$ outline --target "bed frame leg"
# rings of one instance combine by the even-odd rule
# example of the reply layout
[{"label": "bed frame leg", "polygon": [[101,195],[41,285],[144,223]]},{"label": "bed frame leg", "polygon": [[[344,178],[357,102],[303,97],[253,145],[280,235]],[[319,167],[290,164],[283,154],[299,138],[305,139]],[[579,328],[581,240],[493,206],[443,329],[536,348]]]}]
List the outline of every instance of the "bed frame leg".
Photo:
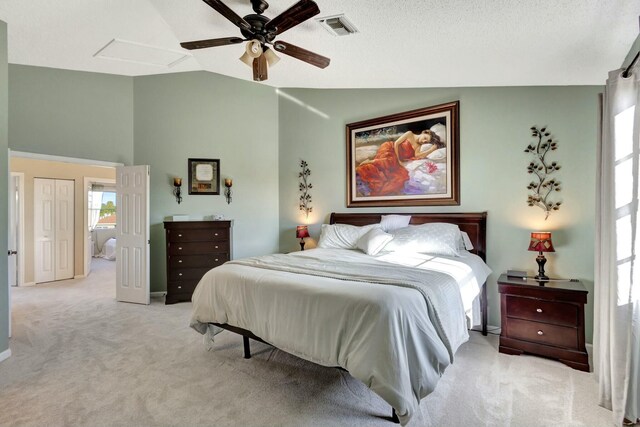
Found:
[{"label": "bed frame leg", "polygon": [[243,336],[244,352],[244,358],[246,359],[250,359],[251,357],[250,347],[249,338],[245,336]]},{"label": "bed frame leg", "polygon": [[392,412],[391,419],[392,422],[398,424],[400,423],[399,419],[394,408],[392,408]]},{"label": "bed frame leg", "polygon": [[487,337],[487,329],[488,311],[487,288],[486,281],[482,288],[481,299],[481,305],[482,327],[482,335]]}]

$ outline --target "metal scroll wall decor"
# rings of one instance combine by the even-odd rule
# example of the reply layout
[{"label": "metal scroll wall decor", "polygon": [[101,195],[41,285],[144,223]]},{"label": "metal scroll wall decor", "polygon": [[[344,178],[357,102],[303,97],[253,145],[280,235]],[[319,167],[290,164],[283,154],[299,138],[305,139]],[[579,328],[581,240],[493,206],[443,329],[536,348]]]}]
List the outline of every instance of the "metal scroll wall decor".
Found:
[{"label": "metal scroll wall decor", "polygon": [[310,189],[313,188],[311,183],[308,180],[311,172],[306,161],[302,160],[300,162],[301,172],[299,172],[299,177],[300,181],[299,186],[299,190],[301,193],[299,200],[299,210],[305,213],[306,218],[308,218],[310,212],[311,213],[313,208],[310,205],[312,201],[312,198],[309,192]]},{"label": "metal scroll wall decor", "polygon": [[560,165],[554,161],[550,161],[547,157],[549,151],[554,151],[558,148],[558,144],[545,126],[541,128],[535,126],[531,126],[532,137],[538,139],[527,146],[524,153],[530,153],[533,158],[527,167],[527,172],[535,177],[526,188],[530,190],[527,201],[528,206],[536,206],[541,208],[545,213],[545,220],[547,219],[551,211],[558,211],[562,202],[552,200],[552,194],[561,190],[560,182],[550,175],[560,169]]}]

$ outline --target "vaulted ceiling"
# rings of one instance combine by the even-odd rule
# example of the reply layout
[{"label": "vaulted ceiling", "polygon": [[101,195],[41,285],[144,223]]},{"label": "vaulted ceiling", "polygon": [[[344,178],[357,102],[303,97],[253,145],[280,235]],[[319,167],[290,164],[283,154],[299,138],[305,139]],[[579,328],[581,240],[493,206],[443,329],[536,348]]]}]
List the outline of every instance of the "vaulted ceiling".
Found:
[{"label": "vaulted ceiling", "polygon": [[[345,13],[361,33],[342,37],[332,36],[312,19],[286,32],[278,38],[331,58],[331,65],[323,70],[284,55],[279,63],[269,70],[269,80],[263,83],[278,87],[353,88],[604,84],[608,70],[618,68],[637,35],[640,2],[636,0],[378,0],[316,0],[323,16]],[[248,80],[252,78],[251,69],[238,60],[244,49],[242,44],[192,51],[182,50],[178,42],[241,35],[236,27],[200,0],[0,0],[0,18],[8,23],[10,63],[136,76],[198,70],[205,70]],[[190,55],[171,67],[94,57],[95,53],[113,39],[127,41]],[[273,17],[288,8],[296,0],[270,0],[265,16]],[[252,13],[249,0],[222,0],[241,16]]]}]

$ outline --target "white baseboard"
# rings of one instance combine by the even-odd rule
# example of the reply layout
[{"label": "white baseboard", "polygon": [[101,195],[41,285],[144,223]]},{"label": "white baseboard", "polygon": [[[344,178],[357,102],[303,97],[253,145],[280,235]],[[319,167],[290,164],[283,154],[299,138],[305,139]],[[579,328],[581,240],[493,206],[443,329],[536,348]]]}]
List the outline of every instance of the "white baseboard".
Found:
[{"label": "white baseboard", "polygon": [[25,287],[34,286],[37,284],[34,282],[24,282],[24,283],[19,286],[21,287]]},{"label": "white baseboard", "polygon": [[166,296],[167,291],[160,291],[158,292],[151,292],[150,295],[152,297],[162,297]]},{"label": "white baseboard", "polygon": [[74,279],[80,279],[88,277],[84,274],[79,274],[81,275],[76,275],[75,274]]},{"label": "white baseboard", "polygon": [[9,349],[6,350],[0,353],[0,362],[1,362],[7,359],[11,356],[11,350]]}]

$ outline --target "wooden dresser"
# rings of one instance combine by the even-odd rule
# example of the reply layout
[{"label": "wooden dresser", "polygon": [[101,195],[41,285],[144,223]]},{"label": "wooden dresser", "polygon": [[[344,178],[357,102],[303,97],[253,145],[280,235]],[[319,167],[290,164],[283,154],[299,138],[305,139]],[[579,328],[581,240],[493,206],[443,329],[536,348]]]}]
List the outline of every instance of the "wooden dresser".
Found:
[{"label": "wooden dresser", "polygon": [[588,291],[580,281],[552,282],[540,283],[532,279],[522,279],[509,277],[504,274],[498,280],[498,284],[501,301],[501,330],[499,352],[509,354],[519,355],[524,352],[556,359],[573,368],[589,372],[588,356],[585,346],[584,315],[584,305],[587,301]]},{"label": "wooden dresser", "polygon": [[205,273],[214,267],[218,266],[231,259],[232,221],[165,221],[166,246],[167,286],[166,304],[172,304],[177,302],[190,301],[194,290],[199,281]]}]

